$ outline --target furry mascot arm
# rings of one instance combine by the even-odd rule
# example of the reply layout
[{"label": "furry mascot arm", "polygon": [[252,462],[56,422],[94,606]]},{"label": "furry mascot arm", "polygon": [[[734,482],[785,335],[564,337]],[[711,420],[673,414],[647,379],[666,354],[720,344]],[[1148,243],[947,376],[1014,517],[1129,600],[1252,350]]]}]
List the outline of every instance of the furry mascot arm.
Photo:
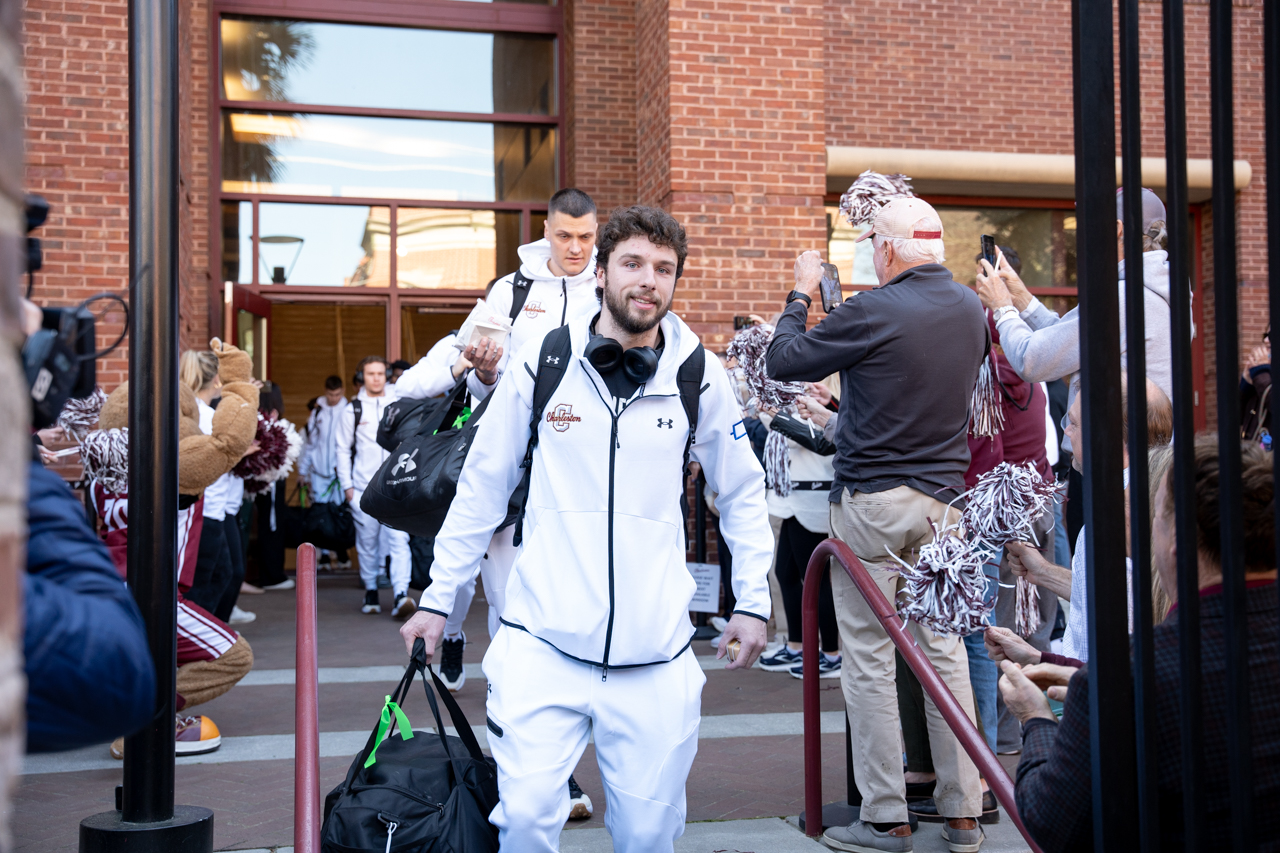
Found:
[{"label": "furry mascot arm", "polygon": [[213,338],[209,347],[219,358],[219,376],[223,383],[221,400],[214,414],[211,435],[192,435],[181,440],[179,446],[179,493],[184,494],[198,494],[237,464],[253,442],[257,428],[259,391],[251,382],[251,361],[248,355],[234,346]]}]

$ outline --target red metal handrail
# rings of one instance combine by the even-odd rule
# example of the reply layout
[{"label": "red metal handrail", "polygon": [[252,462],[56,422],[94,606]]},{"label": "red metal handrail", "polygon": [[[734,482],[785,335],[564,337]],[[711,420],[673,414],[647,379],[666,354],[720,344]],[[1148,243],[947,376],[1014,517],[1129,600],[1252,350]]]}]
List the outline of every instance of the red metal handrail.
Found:
[{"label": "red metal handrail", "polygon": [[994,795],[1035,853],[1042,853],[1023,823],[1017,810],[1012,780],[915,641],[894,609],[877,587],[865,568],[847,545],[838,540],[829,538],[820,543],[811,555],[806,571],[803,590],[803,690],[806,834],[814,837],[822,833],[822,794],[818,656],[819,646],[818,612],[820,588],[828,567],[828,557],[840,563],[859,590],[965,750],[985,777]]},{"label": "red metal handrail", "polygon": [[294,848],[297,853],[319,853],[321,815],[319,775],[318,686],[316,548],[305,542],[297,550],[295,721],[295,793]]}]

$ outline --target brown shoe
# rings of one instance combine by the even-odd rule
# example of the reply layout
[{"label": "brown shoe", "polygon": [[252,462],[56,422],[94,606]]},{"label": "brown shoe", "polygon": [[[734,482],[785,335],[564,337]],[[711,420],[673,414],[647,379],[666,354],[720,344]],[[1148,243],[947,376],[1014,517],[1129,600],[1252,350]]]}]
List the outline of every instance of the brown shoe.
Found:
[{"label": "brown shoe", "polygon": [[110,747],[110,753],[113,758],[117,760],[122,760],[124,756],[124,737],[119,737],[113,741]]}]

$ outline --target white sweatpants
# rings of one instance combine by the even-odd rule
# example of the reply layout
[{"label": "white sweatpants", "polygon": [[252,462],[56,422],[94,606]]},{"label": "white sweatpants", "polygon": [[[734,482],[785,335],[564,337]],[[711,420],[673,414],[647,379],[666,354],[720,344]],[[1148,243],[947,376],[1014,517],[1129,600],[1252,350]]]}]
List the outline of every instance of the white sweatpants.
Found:
[{"label": "white sweatpants", "polygon": [[488,614],[488,626],[491,639],[496,637],[500,624],[500,618],[505,608],[505,591],[519,548],[512,544],[516,525],[513,524],[495,532],[485,555],[481,561],[480,569],[485,595],[489,605]]},{"label": "white sweatpants", "polygon": [[376,589],[378,577],[385,558],[390,555],[391,560],[389,573],[393,592],[400,593],[408,590],[412,572],[408,533],[385,526],[362,511],[359,505],[363,490],[356,490],[351,501],[351,510],[356,526],[356,542],[361,580],[366,590]]},{"label": "white sweatpants", "polygon": [[487,704],[489,746],[497,764],[500,802],[489,818],[499,830],[502,853],[550,853],[558,850],[559,835],[570,809],[564,786],[593,735],[606,798],[605,822],[617,853],[662,853],[670,850],[685,829],[687,777],[697,749],[701,691],[706,679],[691,649],[670,663],[631,669],[611,669],[604,680],[601,669],[573,660],[523,630],[502,626],[485,656],[482,667],[490,686]]},{"label": "white sweatpants", "polygon": [[453,609],[445,624],[444,635],[445,640],[455,638],[461,634],[464,622],[474,597],[476,583],[476,579],[472,578],[469,582],[458,588]]}]

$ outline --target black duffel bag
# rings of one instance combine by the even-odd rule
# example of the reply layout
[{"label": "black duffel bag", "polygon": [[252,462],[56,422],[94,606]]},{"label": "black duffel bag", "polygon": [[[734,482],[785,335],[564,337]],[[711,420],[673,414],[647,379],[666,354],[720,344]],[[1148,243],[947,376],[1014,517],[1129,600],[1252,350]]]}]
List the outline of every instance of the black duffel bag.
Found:
[{"label": "black duffel bag", "polygon": [[302,541],[309,542],[319,548],[335,552],[355,548],[356,534],[354,518],[349,503],[345,502],[335,504],[326,502],[315,503],[307,508],[302,518]]},{"label": "black duffel bag", "polygon": [[[357,851],[394,851],[420,853],[497,853],[499,835],[487,818],[498,802],[496,767],[483,753],[463,713],[439,677],[426,664],[423,640],[416,640],[411,661],[397,689],[384,706],[380,720],[360,754],[354,760],[344,781],[326,797],[321,838],[321,853],[353,853]],[[419,672],[423,674],[424,688],[435,720],[436,732],[414,732],[400,707]],[[459,736],[447,736],[434,694],[426,681],[428,672]]]},{"label": "black duffel bag", "polygon": [[[460,401],[466,395],[459,395],[460,386],[465,389],[465,374],[444,397],[430,398],[400,398],[385,406],[377,428],[376,439],[377,444],[391,453],[404,441],[417,433],[425,419],[432,418],[439,414],[438,407],[442,406],[447,410],[453,409],[456,417],[462,407]],[[451,424],[451,419],[443,421]]]}]

